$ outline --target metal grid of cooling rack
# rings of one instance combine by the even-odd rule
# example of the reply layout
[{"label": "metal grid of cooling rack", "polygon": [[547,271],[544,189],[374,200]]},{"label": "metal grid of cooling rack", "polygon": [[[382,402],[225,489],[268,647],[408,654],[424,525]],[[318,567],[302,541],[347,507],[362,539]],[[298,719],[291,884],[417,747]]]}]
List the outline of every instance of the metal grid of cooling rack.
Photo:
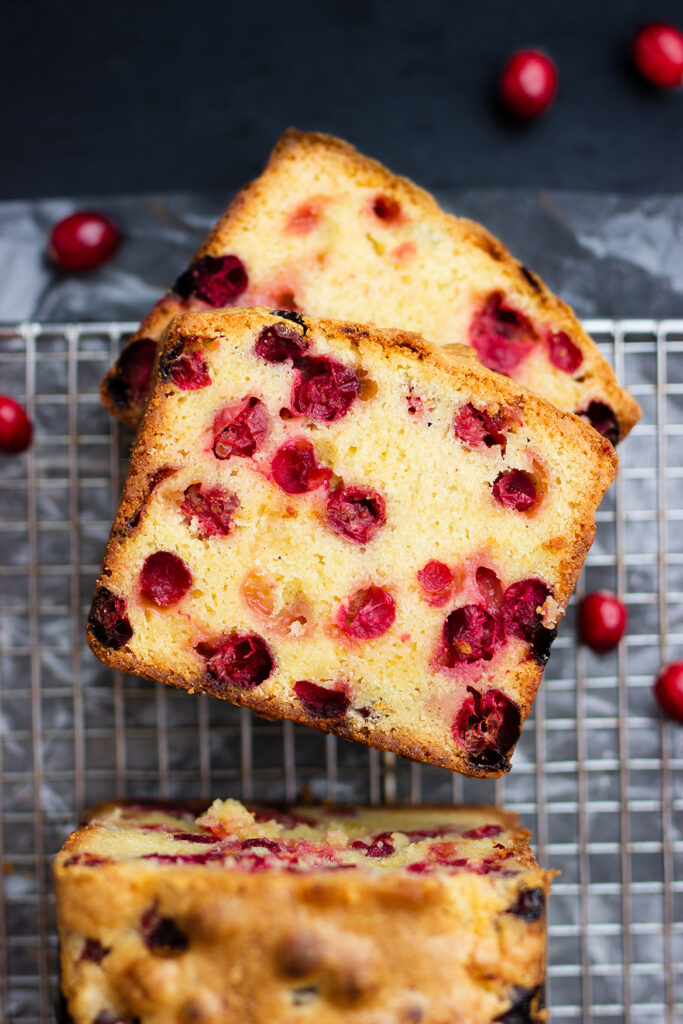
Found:
[{"label": "metal grid of cooling rack", "polygon": [[25,325],[0,329],[0,390],[25,399],[36,426],[35,444],[25,456],[0,459],[0,857],[3,867],[0,895],[0,1019],[17,1024],[47,1023],[55,991],[56,943],[49,871],[50,859],[86,805],[108,796],[241,796],[271,800],[302,795],[364,801],[498,801],[518,811],[533,831],[540,861],[562,871],[549,907],[549,996],[555,1022],[666,1022],[683,1021],[683,730],[661,721],[651,697],[651,680],[662,660],[683,657],[683,321],[591,321],[586,325],[645,409],[642,423],[620,450],[621,472],[598,514],[598,533],[578,590],[616,589],[629,606],[631,630],[617,653],[601,658],[574,646],[571,606],[508,777],[497,782],[467,780],[438,769],[415,765],[287,723],[265,723],[242,709],[109,672],[91,656],[83,640],[85,614],[125,468],[129,436],[100,408],[98,379],[133,324]]}]

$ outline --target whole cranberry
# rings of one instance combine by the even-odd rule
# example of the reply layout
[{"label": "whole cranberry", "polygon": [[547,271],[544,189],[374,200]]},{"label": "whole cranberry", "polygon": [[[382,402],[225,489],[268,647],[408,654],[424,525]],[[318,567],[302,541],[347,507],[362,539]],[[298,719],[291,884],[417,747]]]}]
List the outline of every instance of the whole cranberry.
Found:
[{"label": "whole cranberry", "polygon": [[654,684],[654,694],[661,708],[667,716],[683,725],[683,662],[671,662],[661,670]]},{"label": "whole cranberry", "polygon": [[9,454],[16,454],[22,452],[29,446],[32,436],[32,424],[23,407],[8,395],[0,395],[0,451]]},{"label": "whole cranberry", "polygon": [[683,33],[673,26],[661,23],[654,23],[641,27],[633,42],[633,58],[637,68],[644,77],[653,84],[665,88],[674,88],[683,84]]},{"label": "whole cranberry", "polygon": [[608,653],[616,647],[623,636],[627,626],[627,612],[623,603],[612,593],[605,591],[596,591],[586,596],[580,603],[578,613],[578,630],[580,640],[598,654]]},{"label": "whole cranberry", "polygon": [[97,267],[108,261],[120,244],[121,234],[116,224],[100,213],[89,211],[78,211],[58,222],[52,229],[49,246],[49,256],[64,270],[75,272],[86,271]]},{"label": "whole cranberry", "polygon": [[510,57],[504,66],[500,81],[500,90],[502,102],[508,111],[516,116],[524,118],[533,118],[544,112],[551,104],[557,91],[558,77],[556,66],[550,57],[541,51],[528,49],[518,51]]}]

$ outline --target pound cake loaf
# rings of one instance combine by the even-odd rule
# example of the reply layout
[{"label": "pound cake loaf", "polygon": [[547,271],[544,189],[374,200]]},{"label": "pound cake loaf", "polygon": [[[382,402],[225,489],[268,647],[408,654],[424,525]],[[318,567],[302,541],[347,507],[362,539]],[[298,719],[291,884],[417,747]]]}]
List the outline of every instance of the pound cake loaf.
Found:
[{"label": "pound cake loaf", "polygon": [[471,1024],[539,1022],[547,1018],[542,1004],[545,967],[545,908],[551,874],[538,868],[517,817],[493,807],[376,809],[347,807],[247,808],[235,800],[217,801],[197,818],[198,809],[153,805],[104,804],[91,811],[87,825],[71,835],[56,860],[55,871],[64,1021],[80,1024],[301,1024]]},{"label": "pound cake loaf", "polygon": [[484,368],[465,347],[447,356],[415,335],[262,310],[237,309],[184,315],[171,322],[87,623],[90,645],[99,658],[112,667],[233,701],[272,718],[288,718],[411,757],[474,775],[498,775],[509,767],[509,757],[532,703],[559,619],[566,607],[594,532],[594,513],[616,472],[616,457],[610,443],[576,416],[562,413],[519,385]]},{"label": "pound cake loaf", "polygon": [[147,390],[155,348],[171,316],[184,311],[236,305],[284,308],[383,327],[416,331],[436,344],[470,344],[488,367],[513,377],[564,410],[580,414],[614,443],[627,434],[641,414],[635,400],[619,386],[613,372],[571,310],[479,224],[445,214],[430,195],[334,137],[289,130],[279,141],[263,174],[239,194],[200,249],[194,261],[144,321],[102,383],[104,405],[129,425],[136,426]]}]

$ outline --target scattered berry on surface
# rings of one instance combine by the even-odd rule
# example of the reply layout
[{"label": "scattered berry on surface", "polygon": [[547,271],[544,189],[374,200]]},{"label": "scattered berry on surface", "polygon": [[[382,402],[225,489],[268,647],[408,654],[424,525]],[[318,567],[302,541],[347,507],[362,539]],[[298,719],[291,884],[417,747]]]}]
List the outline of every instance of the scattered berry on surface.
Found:
[{"label": "scattered berry on surface", "polygon": [[93,269],[107,262],[113,255],[121,242],[121,234],[115,223],[107,217],[99,213],[91,211],[78,211],[68,216],[54,225],[51,233],[48,252],[51,259],[64,270],[71,272],[79,272]]},{"label": "scattered berry on surface", "polygon": [[509,113],[522,118],[534,118],[546,111],[552,103],[556,93],[558,84],[558,75],[556,65],[548,55],[539,50],[525,49],[514,53],[505,64],[500,78],[500,91],[502,102]]}]

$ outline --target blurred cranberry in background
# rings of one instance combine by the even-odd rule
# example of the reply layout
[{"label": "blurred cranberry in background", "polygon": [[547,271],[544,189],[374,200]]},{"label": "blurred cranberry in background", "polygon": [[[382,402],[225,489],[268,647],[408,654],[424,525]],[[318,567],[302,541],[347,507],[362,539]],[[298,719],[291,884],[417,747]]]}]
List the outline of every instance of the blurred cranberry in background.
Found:
[{"label": "blurred cranberry in background", "polygon": [[633,43],[633,58],[637,68],[646,79],[655,85],[665,88],[674,88],[683,84],[683,33],[673,26],[660,23],[645,25],[637,34]]},{"label": "blurred cranberry in background", "polygon": [[500,81],[500,92],[503,105],[509,113],[522,118],[533,118],[544,112],[551,104],[557,91],[558,75],[555,64],[548,55],[540,51],[528,49],[519,51],[510,57],[503,68]]},{"label": "blurred cranberry in background", "polygon": [[54,225],[51,233],[48,253],[51,259],[63,269],[72,272],[81,272],[96,268],[110,259],[120,244],[121,234],[116,224],[104,215],[90,211],[77,211]]},{"label": "blurred cranberry in background", "polygon": [[663,668],[660,672],[654,684],[654,693],[660,707],[665,714],[683,725],[683,662],[673,662]]},{"label": "blurred cranberry in background", "polygon": [[24,451],[29,446],[32,436],[32,424],[23,407],[9,396],[0,395],[0,451],[9,454],[16,454]]},{"label": "blurred cranberry in background", "polygon": [[580,603],[578,613],[578,630],[580,640],[598,654],[608,653],[616,647],[624,634],[627,623],[627,613],[624,604],[612,593],[605,591],[597,591],[586,596]]}]

